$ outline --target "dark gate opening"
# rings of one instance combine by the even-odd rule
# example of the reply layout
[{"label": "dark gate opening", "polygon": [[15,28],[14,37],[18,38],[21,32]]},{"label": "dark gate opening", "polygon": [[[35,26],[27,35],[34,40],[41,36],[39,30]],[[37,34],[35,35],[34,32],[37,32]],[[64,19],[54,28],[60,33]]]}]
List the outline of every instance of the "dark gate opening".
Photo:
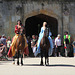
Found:
[{"label": "dark gate opening", "polygon": [[26,36],[39,35],[39,33],[44,21],[48,23],[46,24],[48,24],[53,36],[57,36],[58,32],[58,23],[57,19],[43,14],[38,14],[40,15],[37,15],[27,18],[25,23],[26,35]]}]

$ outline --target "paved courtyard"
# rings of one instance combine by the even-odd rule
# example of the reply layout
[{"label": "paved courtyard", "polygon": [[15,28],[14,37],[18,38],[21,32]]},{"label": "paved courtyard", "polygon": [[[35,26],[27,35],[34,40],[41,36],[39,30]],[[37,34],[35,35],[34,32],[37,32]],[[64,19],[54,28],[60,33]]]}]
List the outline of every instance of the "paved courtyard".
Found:
[{"label": "paved courtyard", "polygon": [[11,60],[9,58],[9,61],[0,61],[0,75],[75,75],[75,58],[71,57],[50,57],[49,60],[49,66],[42,66],[38,65],[40,64],[40,58],[39,57],[37,58],[31,58],[27,57],[29,58],[24,58],[24,64],[22,67],[21,65],[19,66],[15,65],[17,64],[13,65]]}]

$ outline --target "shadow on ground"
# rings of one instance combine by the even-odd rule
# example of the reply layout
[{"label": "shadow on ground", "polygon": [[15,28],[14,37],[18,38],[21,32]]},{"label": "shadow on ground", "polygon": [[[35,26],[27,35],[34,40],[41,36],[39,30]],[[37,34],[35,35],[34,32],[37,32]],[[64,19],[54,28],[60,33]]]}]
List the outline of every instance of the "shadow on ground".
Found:
[{"label": "shadow on ground", "polygon": [[[75,67],[75,65],[71,65],[63,64],[54,64],[52,65],[48,65],[45,67]],[[45,65],[35,64],[25,64],[22,66],[43,66]]]}]

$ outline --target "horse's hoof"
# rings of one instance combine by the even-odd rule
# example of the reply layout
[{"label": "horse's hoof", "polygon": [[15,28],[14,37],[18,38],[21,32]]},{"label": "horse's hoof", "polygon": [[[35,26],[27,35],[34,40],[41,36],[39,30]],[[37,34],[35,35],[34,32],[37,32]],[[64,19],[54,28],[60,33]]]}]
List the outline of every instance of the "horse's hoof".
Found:
[{"label": "horse's hoof", "polygon": [[40,65],[43,66],[42,62]]},{"label": "horse's hoof", "polygon": [[48,64],[45,64],[45,66],[48,66]]},{"label": "horse's hoof", "polygon": [[17,65],[19,65],[18,63]]},{"label": "horse's hoof", "polygon": [[23,66],[23,64],[20,65]]},{"label": "horse's hoof", "polygon": [[49,66],[49,63],[48,63],[46,64],[45,65],[45,66]]},{"label": "horse's hoof", "polygon": [[21,66],[23,66],[23,62],[21,62]]},{"label": "horse's hoof", "polygon": [[19,65],[19,63],[16,64]]},{"label": "horse's hoof", "polygon": [[17,65],[19,65],[19,62],[17,62]]},{"label": "horse's hoof", "polygon": [[21,61],[21,67],[23,65],[23,61]]},{"label": "horse's hoof", "polygon": [[49,62],[48,65],[49,67]]}]

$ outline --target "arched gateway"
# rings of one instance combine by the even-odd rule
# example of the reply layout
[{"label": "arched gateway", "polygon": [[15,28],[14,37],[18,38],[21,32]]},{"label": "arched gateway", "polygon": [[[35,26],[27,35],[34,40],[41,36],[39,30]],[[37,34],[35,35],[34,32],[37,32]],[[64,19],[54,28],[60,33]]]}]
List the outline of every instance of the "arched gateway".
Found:
[{"label": "arched gateway", "polygon": [[[53,36],[57,36],[58,33],[60,29],[58,31],[59,26],[58,25],[59,20],[58,22],[58,17],[56,16],[57,15],[52,12],[53,11],[49,12],[45,10],[41,10],[40,13],[36,13],[38,12],[34,13],[36,14],[32,13],[30,14],[25,16],[25,18],[26,16],[25,21],[26,35],[29,36],[30,35],[31,37],[34,33],[34,35],[38,35],[40,31],[40,29],[44,21],[46,21],[47,22],[49,26]],[[34,14],[34,15],[33,16],[33,14]]]}]

